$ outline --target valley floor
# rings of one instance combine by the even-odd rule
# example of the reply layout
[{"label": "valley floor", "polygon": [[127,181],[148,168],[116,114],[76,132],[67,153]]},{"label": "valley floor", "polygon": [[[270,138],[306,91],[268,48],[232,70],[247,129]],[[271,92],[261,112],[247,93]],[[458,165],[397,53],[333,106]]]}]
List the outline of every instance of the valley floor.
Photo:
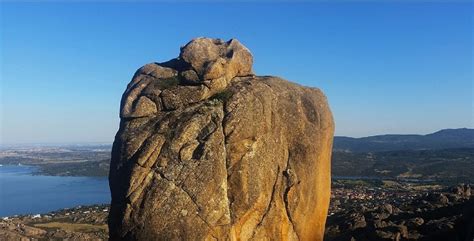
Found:
[{"label": "valley floor", "polygon": [[108,240],[108,229],[107,225],[108,205],[95,205],[91,206],[81,206],[74,208],[61,210],[44,214],[26,215],[3,218],[0,222],[0,240],[4,241],[17,240],[104,240]]}]

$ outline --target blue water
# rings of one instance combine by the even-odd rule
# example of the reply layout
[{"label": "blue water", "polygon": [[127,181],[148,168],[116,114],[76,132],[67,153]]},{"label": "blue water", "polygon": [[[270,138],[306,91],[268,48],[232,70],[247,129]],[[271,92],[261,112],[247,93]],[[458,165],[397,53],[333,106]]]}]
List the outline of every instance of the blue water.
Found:
[{"label": "blue water", "polygon": [[43,213],[59,209],[74,207],[80,205],[103,204],[110,203],[110,193],[107,178],[85,177],[67,177],[49,176],[31,175],[37,167],[25,166],[0,166],[0,217],[9,216],[19,214],[32,214]]}]

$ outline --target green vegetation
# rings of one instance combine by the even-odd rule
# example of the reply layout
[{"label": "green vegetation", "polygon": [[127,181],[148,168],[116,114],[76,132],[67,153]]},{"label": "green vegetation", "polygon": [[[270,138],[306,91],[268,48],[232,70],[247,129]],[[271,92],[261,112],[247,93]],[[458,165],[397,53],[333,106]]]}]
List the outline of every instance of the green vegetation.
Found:
[{"label": "green vegetation", "polygon": [[370,179],[335,179],[331,182],[336,186],[343,186],[349,188],[364,186],[365,187],[379,187],[383,185],[383,181],[382,180]]},{"label": "green vegetation", "polygon": [[367,153],[334,152],[332,160],[332,174],[336,176],[363,176],[387,178],[426,179],[431,179],[439,181],[456,183],[459,182],[474,182],[474,148],[459,148],[457,149],[433,150],[423,150],[415,151],[411,150]]},{"label": "green vegetation", "polygon": [[159,89],[164,90],[162,89],[167,89],[171,88],[180,84],[180,80],[179,77],[175,76],[173,77],[160,79],[159,81],[156,81],[156,84]]},{"label": "green vegetation", "polygon": [[39,165],[40,168],[36,174],[44,175],[61,176],[87,176],[104,177],[108,176],[110,161],[109,159],[98,161],[91,161],[72,163],[54,163]]},{"label": "green vegetation", "polygon": [[371,186],[371,184],[366,180],[335,180],[334,183],[336,184],[343,185],[348,187],[359,186]]},{"label": "green vegetation", "polygon": [[51,222],[47,223],[42,223],[34,224],[35,227],[44,228],[65,230],[71,232],[81,232],[85,233],[92,232],[108,232],[108,228],[106,224],[92,224],[80,223],[60,222]]},{"label": "green vegetation", "polygon": [[222,101],[222,102],[226,102],[231,98],[233,93],[232,92],[230,89],[224,89],[224,90],[220,92],[213,95],[210,99],[212,100],[216,99]]}]

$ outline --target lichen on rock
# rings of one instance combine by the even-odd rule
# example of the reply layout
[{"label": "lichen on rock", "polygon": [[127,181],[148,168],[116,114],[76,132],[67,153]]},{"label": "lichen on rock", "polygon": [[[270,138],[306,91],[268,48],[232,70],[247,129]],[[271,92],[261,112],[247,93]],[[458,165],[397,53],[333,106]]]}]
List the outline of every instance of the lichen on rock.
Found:
[{"label": "lichen on rock", "polygon": [[235,39],[226,42],[218,39],[198,38],[183,46],[179,57],[164,63],[148,64],[138,70],[123,95],[120,114],[121,122],[113,147],[111,168],[109,176],[112,198],[109,226],[111,240],[322,240],[330,193],[330,160],[334,123],[325,97],[319,89],[300,86],[276,77],[259,77],[254,75],[252,69],[253,58],[249,50]]}]

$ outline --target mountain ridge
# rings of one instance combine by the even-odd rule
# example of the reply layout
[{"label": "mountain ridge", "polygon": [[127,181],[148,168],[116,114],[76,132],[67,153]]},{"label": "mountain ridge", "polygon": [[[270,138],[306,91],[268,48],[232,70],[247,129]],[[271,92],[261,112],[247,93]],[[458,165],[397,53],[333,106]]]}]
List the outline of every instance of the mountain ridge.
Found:
[{"label": "mountain ridge", "polygon": [[367,152],[391,151],[400,150],[428,150],[454,148],[474,148],[474,129],[466,128],[458,128],[456,129],[443,129],[426,135],[410,134],[391,134],[377,135],[357,138],[344,136],[334,136],[334,151]]}]

